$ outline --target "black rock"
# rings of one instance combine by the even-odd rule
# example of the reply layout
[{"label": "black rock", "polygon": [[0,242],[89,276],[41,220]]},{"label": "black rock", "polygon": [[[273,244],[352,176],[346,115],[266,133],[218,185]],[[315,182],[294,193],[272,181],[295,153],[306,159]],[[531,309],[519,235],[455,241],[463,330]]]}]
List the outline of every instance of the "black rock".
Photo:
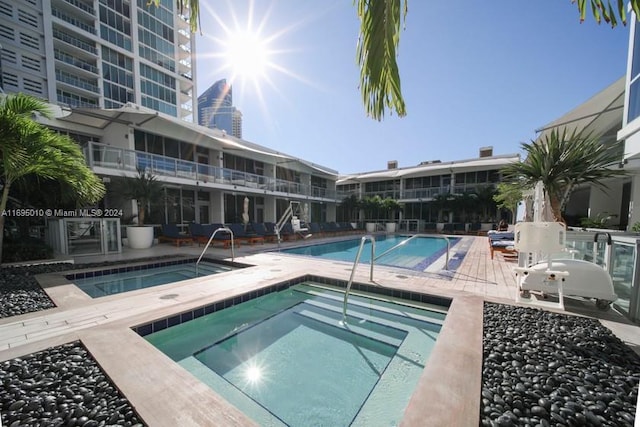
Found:
[{"label": "black rock", "polygon": [[640,357],[596,320],[548,312],[537,309],[485,303],[483,333],[483,353],[485,357],[482,372],[481,425],[510,425],[527,426],[629,425],[635,411],[640,375]]},{"label": "black rock", "polygon": [[[128,425],[144,425],[126,398],[121,395],[113,385],[105,382],[105,377],[100,368],[79,341],[51,348],[22,358],[0,362],[0,413],[2,413],[2,425],[15,426],[79,426],[94,427],[107,424]],[[39,379],[56,377],[60,372],[64,372],[60,381],[34,382]],[[66,375],[70,372],[81,368],[82,375],[78,374]],[[102,384],[101,390],[97,390],[97,384]],[[100,381],[95,381],[93,377],[99,377]],[[38,391],[33,391],[37,384]]]}]

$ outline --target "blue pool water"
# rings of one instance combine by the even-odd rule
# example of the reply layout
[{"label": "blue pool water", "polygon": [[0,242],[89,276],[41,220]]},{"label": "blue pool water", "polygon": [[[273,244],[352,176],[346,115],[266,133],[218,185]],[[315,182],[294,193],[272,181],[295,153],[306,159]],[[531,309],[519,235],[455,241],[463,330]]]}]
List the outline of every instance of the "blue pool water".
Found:
[{"label": "blue pool water", "polygon": [[[129,271],[110,274],[95,275],[92,277],[72,279],[76,286],[93,298],[97,298],[106,296],[170,283],[189,279],[196,278],[195,263],[183,263],[145,269],[138,269]],[[220,273],[233,270],[233,268],[225,265],[206,262],[201,262],[198,267],[198,277]]]},{"label": "blue pool water", "polygon": [[147,340],[217,392],[260,425],[295,426],[398,425],[438,335],[445,315],[445,308],[439,307],[432,310],[397,304],[365,296],[350,296],[347,325],[342,324],[342,293],[310,282],[266,295],[145,336]]},{"label": "blue pool water", "polygon": [[[424,271],[445,254],[447,246],[446,240],[442,238],[424,237],[417,237],[386,255],[376,260],[376,264],[404,268],[413,270]],[[280,250],[284,253],[310,256],[333,260],[354,262],[362,239],[350,239],[350,240],[320,244]],[[377,236],[375,245],[376,257],[396,245],[408,239],[411,236]],[[359,262],[366,263],[370,262],[371,254],[371,243],[367,239]],[[459,242],[460,238],[449,237],[451,248]]]}]

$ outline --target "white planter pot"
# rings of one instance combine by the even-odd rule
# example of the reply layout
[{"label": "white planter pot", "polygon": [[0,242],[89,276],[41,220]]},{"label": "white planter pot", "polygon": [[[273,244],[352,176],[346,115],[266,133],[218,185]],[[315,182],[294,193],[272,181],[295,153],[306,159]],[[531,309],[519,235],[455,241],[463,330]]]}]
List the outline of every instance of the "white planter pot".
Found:
[{"label": "white planter pot", "polygon": [[152,246],[154,239],[154,231],[152,226],[126,226],[127,234],[127,238],[129,247],[133,249],[144,249],[149,248]]},{"label": "white planter pot", "polygon": [[389,233],[394,233],[396,232],[396,228],[397,224],[395,223],[387,223],[385,224],[386,228],[386,232]]},{"label": "white planter pot", "polygon": [[374,223],[366,223],[365,226],[366,232],[371,233],[375,232],[376,224]]}]

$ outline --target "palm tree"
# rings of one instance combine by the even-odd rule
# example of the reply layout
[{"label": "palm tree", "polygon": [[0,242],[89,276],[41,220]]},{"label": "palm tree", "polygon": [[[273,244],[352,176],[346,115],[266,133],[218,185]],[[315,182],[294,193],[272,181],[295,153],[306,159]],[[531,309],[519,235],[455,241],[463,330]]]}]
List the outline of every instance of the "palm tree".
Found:
[{"label": "palm tree", "polygon": [[523,197],[522,191],[521,187],[517,184],[503,182],[498,184],[497,189],[493,197],[494,202],[496,203],[498,208],[507,209],[511,212],[513,221],[515,221],[517,214],[517,208]]},{"label": "palm tree", "polygon": [[130,199],[136,200],[138,208],[138,225],[143,226],[146,216],[146,210],[149,205],[160,199],[163,195],[163,186],[152,172],[143,168],[137,168],[138,176],[131,178],[128,177],[124,179],[124,187],[121,194]]},{"label": "palm tree", "polygon": [[523,190],[532,189],[538,181],[542,181],[549,197],[552,210],[557,221],[562,221],[562,213],[572,192],[578,185],[588,183],[601,188],[606,189],[605,179],[627,175],[625,170],[618,167],[622,159],[624,142],[602,143],[596,138],[588,136],[583,136],[575,131],[568,133],[565,128],[561,131],[554,129],[539,140],[521,144],[521,148],[526,152],[527,156],[523,162],[514,163],[501,170],[506,182],[518,186]]},{"label": "palm tree", "polygon": [[[401,82],[396,58],[400,37],[400,29],[406,17],[408,9],[408,0],[354,0],[360,22],[360,31],[357,48],[357,62],[361,69],[359,86],[367,115],[377,120],[383,120],[387,107],[392,114],[393,110],[401,117],[406,115],[405,105],[401,90]],[[603,20],[613,27],[618,26],[618,20],[625,26],[627,21],[626,2],[619,0],[614,1],[615,6],[611,5],[611,0],[571,0],[578,8],[581,22],[585,20],[587,12],[590,9],[595,20],[599,23]],[[200,26],[199,8],[199,0],[175,0],[181,14],[187,9],[192,32],[196,32]],[[640,18],[640,0],[630,0],[629,3],[636,15]],[[159,6],[160,0],[152,0],[155,5]]]},{"label": "palm tree", "polygon": [[[105,188],[100,179],[90,170],[78,145],[70,138],[60,134],[34,121],[31,116],[36,113],[49,119],[51,115],[46,103],[28,95],[16,94],[0,98],[0,180],[3,186],[0,198],[0,213],[5,211],[11,187],[17,180],[33,175],[50,180],[58,180],[68,185],[68,189],[80,203],[94,203],[100,200],[105,193]],[[0,215],[0,231],[4,230],[5,215]],[[3,233],[0,233],[0,260],[2,255]]]}]

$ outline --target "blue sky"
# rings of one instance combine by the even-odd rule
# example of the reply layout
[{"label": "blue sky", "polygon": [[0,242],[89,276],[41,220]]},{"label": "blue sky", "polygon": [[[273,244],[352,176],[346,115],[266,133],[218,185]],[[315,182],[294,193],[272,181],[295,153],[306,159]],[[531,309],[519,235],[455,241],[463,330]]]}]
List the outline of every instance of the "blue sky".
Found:
[{"label": "blue sky", "polygon": [[239,77],[232,81],[234,105],[243,112],[243,139],[334,169],[343,174],[385,169],[388,160],[397,160],[400,167],[413,166],[428,160],[448,161],[476,158],[480,147],[493,146],[495,155],[520,153],[520,143],[535,139],[535,130],[572,109],[625,74],[629,27],[611,28],[605,24],[597,25],[590,16],[580,25],[576,6],[569,0],[426,1],[410,0],[406,26],[401,35],[398,59],[407,111],[406,118],[388,114],[381,123],[366,116],[358,87],[359,70],[354,59],[359,25],[352,0],[229,0],[212,2],[201,1],[202,36],[197,37],[197,82],[199,95],[218,79],[232,77],[228,59],[220,55],[238,31],[251,28],[268,41],[270,66],[264,75],[253,80]]}]

